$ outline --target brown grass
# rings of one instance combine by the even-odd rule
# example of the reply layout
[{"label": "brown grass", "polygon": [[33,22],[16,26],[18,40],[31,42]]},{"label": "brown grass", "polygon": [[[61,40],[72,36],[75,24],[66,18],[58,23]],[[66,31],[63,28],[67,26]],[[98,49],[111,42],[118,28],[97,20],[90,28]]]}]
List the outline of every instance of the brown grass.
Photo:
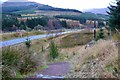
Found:
[{"label": "brown grass", "polygon": [[[13,32],[11,33],[4,33],[0,34],[0,37],[2,37],[1,41],[3,41],[16,38],[20,38],[20,36],[17,32]],[[22,37],[28,36],[27,35],[29,36],[36,35],[44,34],[46,32],[40,31],[36,31],[26,32],[26,31],[21,33],[23,34]]]},{"label": "brown grass", "polygon": [[59,47],[64,48],[72,47],[76,46],[83,45],[89,42],[93,39],[93,34],[91,33],[74,33],[72,34],[71,34],[62,38],[63,39],[59,42],[61,42]]},{"label": "brown grass", "polygon": [[[116,63],[118,62],[118,50],[116,46],[113,41],[98,41],[95,46],[91,48],[92,47],[90,47],[86,49],[85,48],[84,46],[80,49],[75,52],[76,53],[73,57],[72,56],[69,60],[71,64],[71,73],[70,73],[66,76],[69,77],[70,79],[70,77],[74,78],[78,77],[83,78],[106,78],[104,77],[110,78],[114,78],[115,76],[111,73],[113,72],[109,71],[106,69],[106,66],[112,64],[112,66],[107,67],[107,68],[111,68],[112,67],[117,68],[118,73],[120,70],[118,68]],[[117,72],[116,74],[118,74]],[[95,65],[92,65],[93,64]]]},{"label": "brown grass", "polygon": [[120,34],[118,33],[114,33],[112,37],[112,39],[116,41],[120,41]]}]

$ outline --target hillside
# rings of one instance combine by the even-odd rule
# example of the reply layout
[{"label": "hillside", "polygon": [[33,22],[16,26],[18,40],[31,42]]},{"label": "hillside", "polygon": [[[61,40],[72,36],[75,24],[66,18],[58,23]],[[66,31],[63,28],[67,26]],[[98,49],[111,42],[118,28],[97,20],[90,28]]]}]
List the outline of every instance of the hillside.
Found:
[{"label": "hillside", "polygon": [[91,9],[85,10],[82,12],[91,12],[97,14],[107,14],[108,8],[101,8],[97,9]]},{"label": "hillside", "polygon": [[71,67],[72,69],[68,75],[67,73],[67,77],[70,78],[114,78],[115,80],[116,76],[118,79],[119,69],[117,65],[118,65],[117,61],[118,63],[118,49],[115,42],[111,40],[112,41],[108,40],[99,40],[99,41],[94,44],[94,45],[87,47],[87,49],[85,49],[85,46],[81,47],[80,49],[76,50],[75,55],[70,58],[69,62],[71,63]]},{"label": "hillside", "polygon": [[30,12],[35,13],[35,11],[55,11],[58,12],[56,11],[67,12],[73,12],[80,13],[82,12],[74,9],[70,9],[56,8],[51,6],[38,3],[34,2],[28,2],[30,1],[24,2],[11,2],[7,1],[9,2],[4,2],[2,5],[2,12],[4,13],[8,12],[17,13],[32,13]]},{"label": "hillside", "polygon": [[69,15],[60,15],[54,16],[57,18],[71,19],[74,20],[83,20],[81,21],[88,20],[108,20],[109,18],[109,16],[104,14],[96,14],[89,12],[84,12],[86,13],[81,13],[81,14],[76,16],[75,14],[75,16],[71,15],[73,16]]}]

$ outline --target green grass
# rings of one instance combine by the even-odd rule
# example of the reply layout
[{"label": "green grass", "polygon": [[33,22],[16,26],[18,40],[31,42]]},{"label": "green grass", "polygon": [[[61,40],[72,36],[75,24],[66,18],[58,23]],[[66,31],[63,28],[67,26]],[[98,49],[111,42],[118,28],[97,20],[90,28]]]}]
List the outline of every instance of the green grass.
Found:
[{"label": "green grass", "polygon": [[93,34],[91,33],[73,33],[75,34],[71,34],[63,38],[62,37],[61,43],[59,47],[64,48],[72,47],[86,44],[92,40],[93,38]]},{"label": "green grass", "polygon": [[42,70],[50,67],[47,65],[40,67],[36,70]]}]

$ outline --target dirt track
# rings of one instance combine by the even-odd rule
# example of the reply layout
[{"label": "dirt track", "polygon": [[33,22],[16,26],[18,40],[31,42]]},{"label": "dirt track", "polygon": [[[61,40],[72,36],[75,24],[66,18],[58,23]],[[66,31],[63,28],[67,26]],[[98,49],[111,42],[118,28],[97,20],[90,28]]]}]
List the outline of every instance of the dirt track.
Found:
[{"label": "dirt track", "polygon": [[48,68],[41,71],[38,71],[39,74],[47,75],[54,76],[62,76],[69,72],[69,63],[67,62],[60,62],[56,63],[48,64],[49,67]]}]

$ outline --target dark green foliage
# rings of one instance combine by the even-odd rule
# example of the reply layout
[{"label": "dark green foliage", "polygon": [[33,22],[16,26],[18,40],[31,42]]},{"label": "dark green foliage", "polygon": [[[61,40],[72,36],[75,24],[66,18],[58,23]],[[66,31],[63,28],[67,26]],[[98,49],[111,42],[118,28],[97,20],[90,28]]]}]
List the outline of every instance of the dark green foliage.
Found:
[{"label": "dark green foliage", "polygon": [[27,20],[26,25],[31,28],[34,29],[34,27],[38,25],[45,26],[47,25],[48,19],[47,17],[41,17],[43,18],[39,18],[29,19]]},{"label": "dark green foliage", "polygon": [[2,12],[12,12],[25,10],[33,8],[35,8],[40,5],[41,4],[39,4],[35,2],[21,2],[17,1],[19,2],[6,2],[2,3],[2,10],[3,8]]},{"label": "dark green foliage", "polygon": [[[19,26],[19,22],[15,16],[7,15],[5,16],[3,16],[2,21],[2,30],[10,30],[11,31],[12,29],[12,31],[17,29],[20,25]],[[13,30],[13,26],[13,25],[17,26],[16,27],[15,26]]]},{"label": "dark green foliage", "polygon": [[31,43],[30,39],[27,38],[25,42],[26,47],[29,49],[31,45]]},{"label": "dark green foliage", "polygon": [[42,50],[40,51],[44,52],[44,48],[42,44]]},{"label": "dark green foliage", "polygon": [[[27,49],[26,51],[26,48],[24,48],[20,49],[22,48],[18,49],[19,48],[5,47],[7,48],[3,48],[2,53],[2,78],[11,78],[15,78],[17,73],[20,73],[21,75],[26,74],[29,72],[34,71],[35,70],[37,66],[37,62],[34,60],[35,56],[28,56],[31,55],[27,53],[29,53]],[[6,80],[8,79],[4,79]]]},{"label": "dark green foliage", "polygon": [[60,22],[62,26],[62,27],[67,28],[67,24],[66,21],[62,21]]},{"label": "dark green foliage", "polygon": [[118,0],[116,4],[116,6],[110,5],[110,7],[108,7],[110,11],[108,13],[110,17],[109,21],[109,25],[112,30],[115,31],[115,28],[119,30],[120,30],[120,1]]},{"label": "dark green foliage", "polygon": [[102,14],[95,14],[99,17],[98,18],[104,19],[102,20],[107,20],[108,22],[109,16],[110,15]]},{"label": "dark green foliage", "polygon": [[51,6],[47,5],[44,5],[40,7],[37,9],[47,11],[47,10],[52,11],[61,11],[72,12],[76,12],[81,13],[81,11],[73,9],[67,9],[59,8],[55,8]]},{"label": "dark green foliage", "polygon": [[54,59],[59,55],[57,46],[54,41],[51,41],[50,44],[50,57]]},{"label": "dark green foliage", "polygon": [[103,21],[98,21],[98,27],[100,28],[104,26],[104,25]]},{"label": "dark green foliage", "polygon": [[[28,28],[24,27],[27,26],[32,29],[34,29],[34,27],[37,27],[35,26],[40,25],[44,27],[47,26],[48,19],[49,18],[44,16],[36,18],[29,19],[28,18],[26,22],[22,21],[18,21],[17,19],[18,17],[22,18],[21,15],[12,13],[4,13],[2,17],[2,30],[5,31],[16,31],[18,29],[22,29],[26,30]],[[13,26],[14,24],[14,28]]]},{"label": "dark green foliage", "polygon": [[104,38],[104,34],[103,29],[100,29],[99,38],[103,39]]},{"label": "dark green foliage", "polygon": [[26,25],[22,25],[21,24],[20,29],[24,30],[28,29],[24,26]]},{"label": "dark green foliage", "polygon": [[82,14],[75,16],[77,15],[58,15],[54,17],[59,18],[70,19],[75,20],[79,20],[81,24],[87,23],[86,22],[86,20],[99,20],[103,21],[104,20],[108,20],[109,15],[108,17],[108,15],[100,14],[95,14],[90,12],[86,12],[84,13],[80,13]]},{"label": "dark green foliage", "polygon": [[36,69],[36,63],[31,59],[32,58],[28,56],[24,58],[24,62],[21,62],[19,69],[20,73],[26,74],[31,71],[35,69]]},{"label": "dark green foliage", "polygon": [[[81,11],[73,9],[69,9],[57,8],[47,5],[40,4],[35,2],[4,2],[2,5],[2,12],[15,12],[20,11],[24,13],[25,13],[26,9],[27,10],[29,11],[27,12],[32,12],[28,10],[35,9],[34,10],[33,12],[37,10],[50,11],[61,11],[72,12],[76,12],[81,13]],[[10,6],[13,5],[15,6]],[[19,6],[18,7],[18,5],[19,5]]]},{"label": "dark green foliage", "polygon": [[4,54],[2,54],[2,65],[15,66],[16,66],[19,61],[19,57],[18,59],[19,55],[18,57],[17,52],[11,49],[8,49],[4,51]]},{"label": "dark green foliage", "polygon": [[105,38],[103,29],[101,28],[96,39],[96,41],[100,39],[104,39]]},{"label": "dark green foliage", "polygon": [[20,54],[16,54],[20,52],[14,50],[10,48],[6,48],[8,49],[3,49],[2,52],[2,78],[10,78],[16,76],[14,74],[14,70],[11,69],[14,68],[15,70],[15,66],[17,69],[16,65],[17,67],[20,59]]},{"label": "dark green foliage", "polygon": [[99,19],[97,15],[93,13],[87,12],[83,13],[79,16],[84,19],[84,18],[88,20],[98,20]]}]

